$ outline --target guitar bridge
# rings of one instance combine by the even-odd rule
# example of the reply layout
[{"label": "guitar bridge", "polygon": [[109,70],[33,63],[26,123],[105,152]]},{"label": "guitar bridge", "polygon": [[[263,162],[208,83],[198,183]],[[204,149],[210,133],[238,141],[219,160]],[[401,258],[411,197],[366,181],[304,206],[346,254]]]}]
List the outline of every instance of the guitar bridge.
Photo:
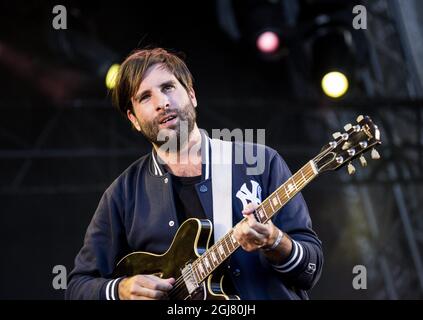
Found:
[{"label": "guitar bridge", "polygon": [[192,269],[192,265],[191,264],[187,264],[181,271],[182,275],[183,278],[189,294],[192,294],[199,286],[197,280],[196,280]]}]

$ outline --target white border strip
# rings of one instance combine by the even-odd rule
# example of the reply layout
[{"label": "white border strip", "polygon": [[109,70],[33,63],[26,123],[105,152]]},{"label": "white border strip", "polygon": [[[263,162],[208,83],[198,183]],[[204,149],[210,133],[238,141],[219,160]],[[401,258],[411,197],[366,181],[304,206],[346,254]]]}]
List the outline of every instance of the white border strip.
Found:
[{"label": "white border strip", "polygon": [[155,166],[155,170],[156,168],[155,173],[157,169],[157,172],[158,170],[159,175],[163,175],[161,170],[158,164],[157,163],[156,158],[155,160],[154,152],[152,152],[153,161]]},{"label": "white border strip", "polygon": [[206,136],[204,137],[205,141],[205,145],[204,143],[205,148],[204,152],[205,158],[205,180],[208,180],[209,178],[210,170],[209,165],[210,167],[209,154],[209,138]]}]

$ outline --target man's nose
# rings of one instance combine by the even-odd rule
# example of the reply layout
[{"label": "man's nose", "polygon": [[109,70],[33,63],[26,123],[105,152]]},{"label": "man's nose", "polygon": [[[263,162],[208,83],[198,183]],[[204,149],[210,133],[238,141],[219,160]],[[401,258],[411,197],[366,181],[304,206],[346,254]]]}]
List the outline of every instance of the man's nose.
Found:
[{"label": "man's nose", "polygon": [[163,110],[170,107],[170,103],[168,97],[164,94],[159,94],[156,98],[156,106],[157,110],[163,109]]}]

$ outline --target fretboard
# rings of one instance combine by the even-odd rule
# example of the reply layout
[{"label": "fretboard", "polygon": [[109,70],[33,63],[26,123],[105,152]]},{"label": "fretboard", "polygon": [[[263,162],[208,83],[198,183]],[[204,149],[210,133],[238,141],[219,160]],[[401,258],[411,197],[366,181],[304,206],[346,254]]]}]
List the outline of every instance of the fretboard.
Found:
[{"label": "fretboard", "polygon": [[[292,198],[299,192],[312,180],[317,176],[318,172],[312,159],[277,189],[259,205],[255,212],[257,220],[263,223],[267,222],[270,219]],[[205,279],[240,246],[233,236],[233,227],[229,232],[220,239],[200,257],[194,261],[192,267],[198,283],[202,282]]]}]

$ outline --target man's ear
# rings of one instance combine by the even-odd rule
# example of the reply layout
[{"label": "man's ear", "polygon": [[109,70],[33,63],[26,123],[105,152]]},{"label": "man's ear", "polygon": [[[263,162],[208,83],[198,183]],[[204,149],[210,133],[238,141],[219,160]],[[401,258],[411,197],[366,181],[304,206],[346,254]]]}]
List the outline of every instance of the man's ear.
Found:
[{"label": "man's ear", "polygon": [[192,103],[194,107],[197,107],[197,100],[196,98],[194,89],[192,87],[188,89],[188,94]]},{"label": "man's ear", "polygon": [[128,118],[136,129],[137,131],[141,131],[140,124],[139,124],[137,119],[135,115],[133,114],[131,110],[128,109],[127,112],[127,116]]}]

